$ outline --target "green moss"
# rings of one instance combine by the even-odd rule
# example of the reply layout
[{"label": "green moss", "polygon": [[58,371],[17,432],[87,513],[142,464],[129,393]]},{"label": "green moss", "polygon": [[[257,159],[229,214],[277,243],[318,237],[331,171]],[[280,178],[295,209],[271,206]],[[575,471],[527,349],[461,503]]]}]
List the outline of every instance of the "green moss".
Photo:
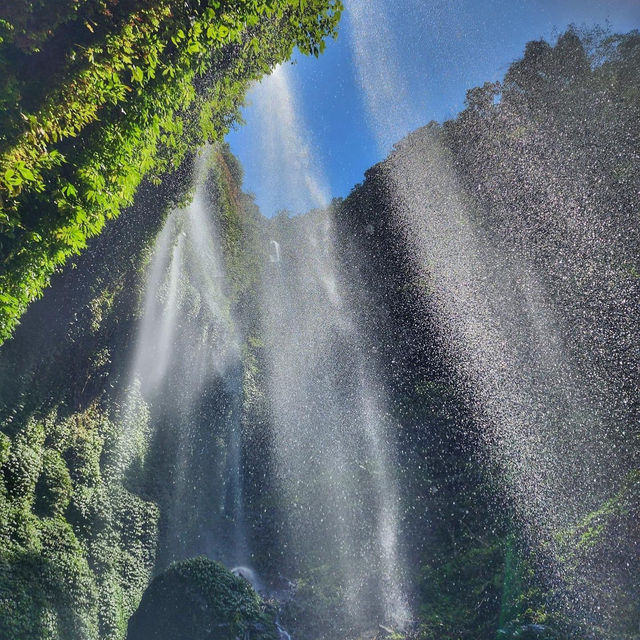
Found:
[{"label": "green moss", "polygon": [[11,442],[9,437],[0,431],[0,467],[5,464],[9,457],[10,453],[10,446]]},{"label": "green moss", "polygon": [[465,550],[459,550],[444,562],[439,562],[435,557],[423,566],[421,573],[420,594],[421,607],[420,614],[420,638],[424,640],[438,640],[446,632],[447,636],[461,639],[491,639],[495,634],[502,593],[504,551],[498,544],[486,545],[478,544]]},{"label": "green moss", "polygon": [[13,501],[24,500],[32,502],[36,484],[42,467],[42,448],[44,441],[44,431],[42,425],[31,420],[19,433],[12,444],[7,460],[2,466],[2,474],[5,486],[10,497]]},{"label": "green moss", "polygon": [[158,509],[118,484],[109,484],[101,463],[105,441],[117,429],[96,405],[66,418],[59,419],[55,410],[42,420],[28,419],[12,440],[4,434],[1,439],[4,461],[1,474],[8,490],[0,493],[0,637],[9,640],[22,640],[26,638],[58,640],[120,640],[124,637],[127,619],[135,609],[148,582],[155,557]]},{"label": "green moss", "polygon": [[83,548],[69,524],[59,517],[39,519],[22,512],[22,521],[14,520],[14,526],[21,528],[22,536],[14,530],[12,538],[12,549],[3,548],[0,558],[0,593],[9,594],[0,599],[0,636],[8,639],[49,637],[76,640],[98,638],[95,614],[97,599],[94,577],[83,555]]},{"label": "green moss", "polygon": [[42,471],[35,488],[36,497],[34,507],[35,512],[39,517],[60,516],[64,514],[71,500],[72,490],[71,478],[65,462],[59,452],[48,448],[43,455]]},{"label": "green moss", "polygon": [[171,565],[164,573],[154,579],[145,593],[139,608],[129,622],[127,640],[207,640],[214,637],[218,640],[234,640],[239,637],[255,640],[274,640],[278,637],[272,613],[268,612],[247,581],[234,575],[220,565],[203,557],[199,557]]}]

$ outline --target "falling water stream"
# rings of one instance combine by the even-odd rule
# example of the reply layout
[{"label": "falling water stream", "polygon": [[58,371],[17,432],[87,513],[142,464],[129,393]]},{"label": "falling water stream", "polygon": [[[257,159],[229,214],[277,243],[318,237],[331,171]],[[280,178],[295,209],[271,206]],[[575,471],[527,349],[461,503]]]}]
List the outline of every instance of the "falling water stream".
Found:
[{"label": "falling water stream", "polygon": [[375,368],[361,345],[353,312],[345,295],[335,261],[331,223],[325,213],[301,219],[293,236],[279,239],[282,259],[270,265],[263,283],[264,330],[268,346],[268,394],[274,421],[275,455],[282,498],[288,505],[288,523],[291,551],[304,562],[312,558],[317,565],[333,564],[344,586],[350,615],[358,623],[381,618],[400,627],[410,619],[403,581],[403,567],[398,548],[398,493],[395,480],[392,431],[386,419],[384,390],[376,383]]},{"label": "falling water stream", "polygon": [[291,550],[303,566],[313,558],[317,565],[333,565],[345,590],[346,607],[353,622],[361,625],[379,618],[402,628],[410,619],[399,548],[398,503],[392,431],[386,421],[385,395],[360,342],[351,302],[344,292],[343,276],[335,255],[335,243],[322,172],[312,161],[305,127],[300,118],[287,68],[279,67],[253,95],[263,116],[260,129],[271,132],[261,148],[282,179],[267,175],[272,191],[287,190],[289,199],[319,208],[292,223],[293,231],[270,239],[270,260],[263,271],[261,296],[263,330],[266,337],[268,358],[267,386],[274,427],[274,453],[281,499],[287,506],[287,532]]},{"label": "falling water stream", "polygon": [[190,205],[170,213],[157,239],[148,269],[142,316],[131,372],[131,380],[125,405],[126,423],[130,423],[129,438],[136,439],[135,428],[145,424],[138,416],[142,400],[148,407],[151,439],[160,448],[171,453],[172,481],[164,491],[168,504],[160,563],[204,553],[231,565],[245,561],[248,553],[243,509],[240,412],[242,378],[240,357],[234,324],[226,294],[226,280],[219,236],[215,228],[216,204],[206,193],[204,179],[208,155],[198,158],[193,199]]}]

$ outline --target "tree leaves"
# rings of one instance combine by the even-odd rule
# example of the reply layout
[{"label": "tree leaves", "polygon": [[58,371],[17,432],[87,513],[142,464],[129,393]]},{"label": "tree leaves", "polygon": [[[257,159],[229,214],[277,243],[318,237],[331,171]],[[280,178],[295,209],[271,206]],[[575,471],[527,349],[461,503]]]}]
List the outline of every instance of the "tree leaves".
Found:
[{"label": "tree leaves", "polygon": [[[106,218],[114,217],[130,203],[144,176],[157,183],[164,171],[177,167],[191,147],[222,137],[236,116],[249,82],[290,56],[296,43],[304,53],[317,53],[325,36],[334,34],[341,7],[337,0],[298,0],[240,1],[224,6],[214,0],[195,8],[178,0],[160,0],[154,4],[133,0],[127,14],[112,22],[98,23],[99,10],[89,22],[79,22],[85,34],[93,34],[88,47],[72,41],[58,43],[66,48],[65,63],[55,84],[32,113],[22,113],[19,98],[0,120],[0,261],[0,291],[20,304],[0,304],[0,342],[7,338],[29,302],[42,294],[53,271],[84,246],[87,238],[100,232]],[[7,45],[0,43],[0,70],[10,68]],[[27,88],[44,82],[37,75],[24,81]],[[87,8],[102,4],[97,0],[85,0]],[[239,49],[230,48],[231,43],[240,43]]]}]

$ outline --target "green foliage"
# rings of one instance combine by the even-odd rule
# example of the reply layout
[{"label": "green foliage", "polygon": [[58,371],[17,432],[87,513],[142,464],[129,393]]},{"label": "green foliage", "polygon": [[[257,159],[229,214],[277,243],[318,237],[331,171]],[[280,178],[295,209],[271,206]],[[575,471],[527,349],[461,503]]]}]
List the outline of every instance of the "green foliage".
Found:
[{"label": "green foliage", "polygon": [[275,640],[278,636],[272,615],[265,611],[260,599],[245,579],[235,576],[219,564],[202,557],[198,557],[171,565],[166,571],[153,580],[144,595],[140,606],[130,621],[127,640],[178,640],[182,638],[193,640],[205,640],[213,636],[222,640],[235,640],[238,636],[254,640]]},{"label": "green foliage", "polygon": [[499,610],[502,591],[503,574],[502,567],[504,555],[503,549],[497,544],[489,545],[477,544],[450,556],[444,563],[433,558],[423,565],[421,573],[420,598],[421,605],[420,618],[421,622],[419,637],[425,640],[438,640],[445,637],[459,639],[492,638],[495,633],[495,612]]},{"label": "green foliage", "polygon": [[[4,465],[9,457],[10,453],[10,446],[11,442],[8,436],[0,432],[0,466]],[[4,488],[4,482],[3,485]]]},{"label": "green foliage", "polygon": [[[127,622],[148,583],[156,559],[158,507],[132,493],[135,489],[119,455],[123,446],[128,449],[128,464],[134,467],[144,455],[147,412],[145,405],[135,406],[127,424],[133,428],[134,447],[125,446],[123,416],[117,403],[107,397],[129,360],[119,356],[132,338],[137,317],[143,266],[148,258],[148,249],[168,209],[183,196],[191,176],[187,163],[183,170],[169,177],[159,187],[145,186],[146,197],[155,203],[151,212],[142,203],[114,223],[57,283],[57,293],[44,299],[26,319],[19,336],[3,345],[0,361],[0,468],[0,558],[3,568],[0,577],[0,637],[12,640],[80,637],[121,640],[126,633]],[[45,570],[45,538],[55,533],[43,527],[44,521],[67,523],[79,545],[67,545],[68,553],[55,561],[64,573],[85,562],[88,567],[87,599],[68,604],[70,583],[38,580]],[[28,475],[27,458],[36,470],[42,461],[42,472]],[[18,485],[15,497],[5,489],[5,481]],[[43,321],[47,331],[35,329]],[[57,317],[55,327],[47,319]]]},{"label": "green foliage", "polygon": [[[582,519],[576,526],[558,533],[553,543],[560,562],[567,599],[572,602],[579,602],[583,611],[605,611],[605,617],[590,615],[591,635],[602,636],[612,632],[619,638],[635,638],[640,624],[640,611],[637,606],[640,589],[640,545],[637,534],[637,523],[640,516],[640,470],[635,470],[624,477],[619,491]],[[562,606],[549,608],[559,627],[563,623]]]},{"label": "green foliage", "polygon": [[44,442],[44,432],[42,425],[31,421],[23,431],[19,434],[11,448],[7,461],[2,467],[4,483],[10,498],[17,501],[32,501],[37,480],[42,468],[42,449]]},{"label": "green foliage", "polygon": [[[255,313],[255,303],[261,265],[266,258],[263,235],[262,220],[258,209],[250,198],[241,191],[243,170],[238,161],[230,152],[228,145],[224,144],[219,146],[212,159],[212,164],[207,183],[208,190],[219,211],[219,225],[222,239],[225,262],[225,270],[231,284],[229,294],[232,303],[238,312],[235,316],[242,322]],[[253,305],[253,311],[249,312],[248,305]]]},{"label": "green foliage", "polygon": [[64,419],[51,415],[40,421],[31,418],[11,439],[3,435],[2,491],[0,499],[0,636],[9,640],[28,638],[85,640],[123,637],[128,617],[135,608],[148,581],[155,557],[157,508],[103,477],[100,463],[106,434],[115,427],[93,407]]},{"label": "green foliage", "polygon": [[[206,141],[219,140],[235,117],[249,82],[290,56],[295,45],[303,52],[317,54],[324,48],[323,37],[333,33],[341,12],[338,0],[314,0],[302,3],[286,0],[187,3],[167,0],[151,5],[133,1],[128,8],[105,1],[89,0],[60,14],[59,34],[54,20],[50,43],[40,51],[33,44],[48,35],[37,31],[32,39],[10,38],[0,43],[0,67],[9,73],[0,92],[6,109],[0,124],[0,254],[0,341],[8,337],[27,304],[41,294],[54,270],[71,255],[85,248],[87,239],[100,232],[106,221],[128,205],[144,176],[156,181],[169,169],[177,167],[190,149]],[[30,25],[46,21],[43,7],[30,2],[14,8],[3,24],[8,32],[27,31]],[[24,81],[11,66],[29,50],[27,62],[34,68]],[[60,62],[54,70],[39,64],[50,46]],[[80,30],[82,44],[73,39]],[[47,89],[38,92],[39,82]]]},{"label": "green foliage", "polygon": [[41,517],[47,517],[62,516],[69,505],[72,493],[72,483],[68,468],[59,452],[48,448],[44,453],[42,461],[42,471],[35,488],[36,498],[34,506],[35,513]]}]

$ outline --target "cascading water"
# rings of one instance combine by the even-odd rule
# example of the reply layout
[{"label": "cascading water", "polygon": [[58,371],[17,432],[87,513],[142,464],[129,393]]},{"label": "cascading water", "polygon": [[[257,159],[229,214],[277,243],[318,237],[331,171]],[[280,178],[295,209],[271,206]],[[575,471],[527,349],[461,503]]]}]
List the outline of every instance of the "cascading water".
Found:
[{"label": "cascading water", "polygon": [[[329,566],[342,593],[345,625],[364,627],[378,621],[402,628],[411,621],[399,531],[400,506],[392,425],[386,410],[385,393],[375,372],[376,360],[366,353],[336,255],[330,215],[327,209],[300,218],[294,234],[280,235],[276,228],[268,239],[260,286],[260,307],[266,358],[266,387],[273,431],[271,456],[275,462],[275,485],[285,528],[281,540],[288,567],[300,576],[309,567]],[[251,523],[246,521],[243,489],[242,414],[242,364],[228,301],[220,239],[215,231],[201,166],[192,203],[171,213],[158,237],[148,271],[142,315],[125,409],[129,443],[150,438],[154,460],[170,458],[163,463],[173,470],[170,486],[157,491],[166,504],[158,565],[202,552],[222,561],[264,593],[270,590],[252,567],[248,567]],[[269,168],[285,163],[288,169],[277,174],[289,177],[283,186],[293,207],[326,206],[328,191],[304,138],[286,68],[279,68],[253,94],[258,106],[267,102],[270,108],[263,110],[268,134],[262,145]],[[274,184],[275,173],[264,177]],[[280,626],[281,637],[289,636]]]},{"label": "cascading water", "polygon": [[[315,207],[324,206],[330,201],[329,190],[316,163],[315,156],[307,138],[300,134],[301,129],[299,115],[287,65],[280,65],[274,70],[271,75],[255,86],[251,94],[259,127],[256,132],[256,146],[259,151],[260,180],[265,187],[261,190],[266,200],[261,207],[267,215],[275,210],[285,208],[298,212],[303,212]],[[290,171],[283,171],[282,163],[285,158]]]},{"label": "cascading water", "polygon": [[393,471],[393,442],[384,415],[384,391],[375,386],[373,366],[362,350],[352,312],[343,295],[332,252],[330,221],[321,214],[317,220],[302,223],[296,236],[280,240],[284,257],[263,278],[263,318],[269,363],[268,390],[274,425],[274,449],[279,484],[287,518],[289,547],[301,565],[335,565],[345,589],[349,612],[359,622],[377,618],[381,609],[386,620],[402,626],[409,618],[402,576],[403,568],[398,549],[398,498]]},{"label": "cascading water", "polygon": [[[273,220],[269,259],[263,271],[261,299],[263,328],[267,357],[267,388],[273,427],[273,443],[280,507],[286,521],[284,537],[290,564],[299,571],[305,567],[330,565],[344,591],[345,608],[351,624],[370,624],[374,620],[386,620],[401,628],[410,620],[398,535],[399,501],[394,468],[394,445],[385,411],[385,391],[377,386],[374,362],[364,352],[349,299],[344,295],[343,277],[336,259],[330,213],[317,211],[293,221],[294,233],[279,235],[277,218]],[[274,127],[266,153],[281,176],[297,175],[300,170],[299,151],[307,149],[300,122],[296,119],[291,88],[284,67],[262,84],[272,82],[277,91],[262,87],[254,99],[269,100],[270,109],[264,124]],[[327,206],[320,172],[307,161],[287,197],[297,202]]]},{"label": "cascading water", "polygon": [[[431,303],[436,305],[443,323],[442,334],[473,395],[478,419],[486,422],[488,444],[503,466],[523,519],[534,534],[548,540],[551,532],[567,526],[586,510],[591,483],[600,486],[609,475],[611,462],[604,455],[610,444],[599,426],[604,421],[583,377],[564,348],[558,325],[559,319],[540,280],[522,257],[504,253],[491,238],[481,232],[446,163],[446,152],[434,145],[424,154],[408,163],[400,155],[391,179],[399,194],[398,209],[406,228],[407,241],[412,243],[418,264],[429,277]],[[586,490],[577,492],[574,483]],[[563,435],[568,426],[571,436]]]},{"label": "cascading water", "polygon": [[198,159],[195,193],[191,204],[170,213],[156,242],[148,271],[143,310],[132,367],[130,388],[125,405],[125,424],[131,425],[129,438],[136,439],[134,424],[142,424],[136,414],[146,405],[150,446],[173,470],[167,485],[156,489],[159,501],[165,504],[164,539],[158,564],[202,553],[231,565],[245,561],[248,554],[243,508],[241,424],[242,372],[234,325],[226,295],[226,282],[219,238],[215,228],[216,205],[208,195],[204,181],[207,156]]}]

